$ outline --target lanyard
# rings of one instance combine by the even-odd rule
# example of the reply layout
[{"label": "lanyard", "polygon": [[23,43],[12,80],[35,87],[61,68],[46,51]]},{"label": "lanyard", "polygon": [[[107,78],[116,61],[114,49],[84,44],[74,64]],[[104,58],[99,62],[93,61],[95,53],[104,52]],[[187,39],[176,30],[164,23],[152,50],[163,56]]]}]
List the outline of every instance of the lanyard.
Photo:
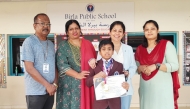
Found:
[{"label": "lanyard", "polygon": [[44,47],[42,43],[41,42],[40,40],[40,42],[42,46],[43,51],[44,55],[44,58],[45,62],[46,62],[48,54],[48,40],[46,40],[47,42],[46,50],[44,50]]},{"label": "lanyard", "polygon": [[48,55],[48,39],[47,41],[46,39],[47,43],[45,50],[43,45],[37,36],[35,34],[34,39],[35,37],[37,41],[38,39],[38,41],[41,45],[43,50],[44,58],[45,63],[46,62]]},{"label": "lanyard", "polygon": [[103,66],[103,71],[106,73],[107,77],[109,73],[111,68],[106,68],[106,62]]},{"label": "lanyard", "polygon": [[[107,68],[106,67],[106,63],[103,64],[103,70],[106,74],[108,76],[111,69],[112,69],[113,65],[113,60],[110,60],[111,62],[110,66]],[[105,85],[106,83],[106,77],[105,79]],[[108,64],[108,63],[107,62],[107,64]]]}]

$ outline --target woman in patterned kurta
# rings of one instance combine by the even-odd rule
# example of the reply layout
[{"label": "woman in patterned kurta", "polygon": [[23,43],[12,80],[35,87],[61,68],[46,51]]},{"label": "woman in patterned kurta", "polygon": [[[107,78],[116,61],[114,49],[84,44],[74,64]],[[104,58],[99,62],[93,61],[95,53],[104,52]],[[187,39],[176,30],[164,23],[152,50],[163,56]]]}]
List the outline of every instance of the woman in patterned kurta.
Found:
[{"label": "woman in patterned kurta", "polygon": [[138,71],[141,75],[140,80],[140,88],[139,92],[140,96],[140,109],[174,109],[174,100],[175,102],[175,106],[177,106],[178,90],[179,86],[178,75],[176,71],[178,70],[179,66],[176,51],[174,46],[170,41],[164,40],[160,40],[160,37],[158,31],[159,28],[157,22],[153,21],[154,20],[148,20],[143,27],[145,35],[144,39],[144,43],[138,47],[135,54],[135,58],[137,62],[138,66]]},{"label": "woman in patterned kurta", "polygon": [[[84,67],[86,63],[88,66],[88,59],[92,58],[96,56],[95,51],[91,43],[88,41],[84,39],[80,39],[81,31],[79,24],[76,20],[69,20],[66,24],[66,32],[68,36],[68,40],[63,41],[59,44],[58,49],[56,54],[56,58],[59,75],[57,94],[56,101],[56,109],[90,109],[91,107],[90,102],[91,104],[90,100],[83,101],[87,98],[82,96],[91,96],[90,93],[87,95],[88,92],[87,92],[83,90],[85,87],[83,83],[84,79],[89,74],[88,69],[89,66]],[[92,98],[88,98],[92,100],[94,99]],[[84,95],[85,92],[86,95]],[[86,46],[85,48],[83,47]]]}]

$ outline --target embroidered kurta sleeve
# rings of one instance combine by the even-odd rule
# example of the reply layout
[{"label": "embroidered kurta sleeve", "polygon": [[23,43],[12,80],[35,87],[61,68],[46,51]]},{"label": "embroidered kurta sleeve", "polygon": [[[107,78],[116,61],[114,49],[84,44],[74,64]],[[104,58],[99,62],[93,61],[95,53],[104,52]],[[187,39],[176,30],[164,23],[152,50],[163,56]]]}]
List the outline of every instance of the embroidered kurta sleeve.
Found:
[{"label": "embroidered kurta sleeve", "polygon": [[59,76],[64,76],[65,75],[65,71],[66,72],[71,69],[71,68],[68,61],[68,53],[67,55],[68,51],[67,53],[68,47],[65,43],[64,45],[64,42],[61,42],[58,47],[56,54],[56,62],[59,73]]},{"label": "embroidered kurta sleeve", "polygon": [[177,55],[176,50],[174,46],[171,42],[168,41],[166,46],[165,57],[166,63],[163,64],[165,64],[167,68],[167,72],[173,72],[178,70],[179,66]]}]

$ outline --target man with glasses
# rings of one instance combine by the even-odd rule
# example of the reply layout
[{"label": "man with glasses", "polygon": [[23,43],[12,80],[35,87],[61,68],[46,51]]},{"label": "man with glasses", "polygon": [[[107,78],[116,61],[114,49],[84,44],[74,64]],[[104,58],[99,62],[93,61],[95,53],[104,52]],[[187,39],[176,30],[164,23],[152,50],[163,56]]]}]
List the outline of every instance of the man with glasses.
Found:
[{"label": "man with glasses", "polygon": [[55,67],[55,55],[54,44],[49,40],[47,40],[47,37],[50,32],[51,26],[49,18],[46,14],[42,13],[38,14],[34,17],[34,22],[33,26],[35,30],[35,34],[30,36],[31,37],[26,38],[23,44],[23,48],[22,55],[23,55],[22,60],[24,63],[26,72],[25,73],[25,79],[26,95],[27,109],[52,109],[54,102],[54,95],[56,91],[57,87],[57,73]]}]

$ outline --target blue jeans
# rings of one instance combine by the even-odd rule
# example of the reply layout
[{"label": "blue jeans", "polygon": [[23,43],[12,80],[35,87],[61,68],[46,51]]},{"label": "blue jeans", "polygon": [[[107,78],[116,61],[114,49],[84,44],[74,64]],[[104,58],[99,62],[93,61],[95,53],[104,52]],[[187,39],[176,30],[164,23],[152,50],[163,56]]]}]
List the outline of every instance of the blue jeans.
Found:
[{"label": "blue jeans", "polygon": [[132,95],[126,95],[128,96],[121,97],[121,109],[130,109],[131,99],[132,99]]}]

